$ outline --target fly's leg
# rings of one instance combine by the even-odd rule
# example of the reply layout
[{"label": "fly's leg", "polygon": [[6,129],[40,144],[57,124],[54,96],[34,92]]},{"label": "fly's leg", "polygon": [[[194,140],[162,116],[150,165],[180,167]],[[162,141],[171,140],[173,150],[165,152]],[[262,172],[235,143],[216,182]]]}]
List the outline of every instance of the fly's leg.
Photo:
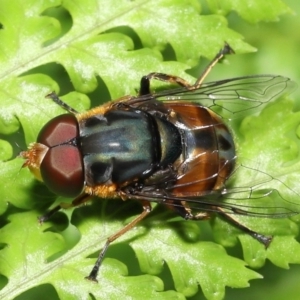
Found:
[{"label": "fly's leg", "polygon": [[179,77],[162,73],[153,72],[141,78],[139,94],[142,95],[146,95],[151,93],[150,86],[150,82],[153,78],[154,79],[161,81],[166,82],[173,84],[177,84],[181,86],[189,88],[191,85],[185,80]]},{"label": "fly's leg", "polygon": [[53,100],[53,102],[54,102],[60,106],[64,109],[72,114],[77,114],[78,112],[67,104],[61,100],[55,92],[53,92],[51,93],[47,95],[46,94],[46,98],[49,98]]},{"label": "fly's leg", "polygon": [[98,114],[100,115],[104,115],[112,106],[121,103],[125,103],[132,97],[128,96],[125,96],[118,99],[114,101],[108,102],[106,104],[96,107],[93,108],[87,111],[81,113],[77,111],[61,100],[55,92],[49,93],[51,94],[46,95],[46,98],[50,98],[54,102],[65,110],[72,114],[76,115],[77,120],[80,121],[85,120]]},{"label": "fly's leg", "polygon": [[196,214],[193,214],[192,211],[187,204],[188,203],[183,202],[170,200],[166,200],[164,203],[164,205],[175,212],[183,218],[187,220],[206,220],[210,218],[210,214],[207,212],[203,211]]},{"label": "fly's leg", "polygon": [[89,275],[90,276],[84,277],[87,279],[96,282],[98,282],[96,278],[97,278],[98,272],[104,257],[107,251],[110,244],[118,238],[134,227],[138,223],[148,215],[151,211],[151,206],[149,202],[145,201],[144,200],[143,207],[143,212],[137,217],[124,227],[120,230],[108,238],[102,250],[99,255],[97,260],[92,270]]},{"label": "fly's leg", "polygon": [[87,194],[82,194],[76,198],[70,203],[61,203],[52,209],[42,216],[41,215],[38,219],[40,223],[42,223],[48,220],[57,212],[61,209],[67,209],[72,207],[76,207],[90,200],[91,196]]},{"label": "fly's leg", "polygon": [[198,89],[202,84],[204,80],[214,66],[226,56],[224,55],[233,54],[234,54],[234,50],[228,45],[230,44],[225,43],[224,47],[222,48],[214,58],[208,65],[197,80],[190,88],[191,90],[196,89]]},{"label": "fly's leg", "polygon": [[250,229],[244,225],[242,224],[231,215],[227,214],[222,208],[218,207],[214,207],[217,212],[232,224],[255,239],[259,242],[265,246],[265,248],[268,248],[273,238],[272,236],[267,236],[259,233]]},{"label": "fly's leg", "polygon": [[190,83],[180,77],[175,76],[162,73],[158,73],[154,72],[142,77],[140,84],[140,90],[139,92],[140,96],[144,95],[151,94],[150,85],[150,80],[154,79],[165,82],[168,82],[172,84],[177,84],[181,86],[185,87],[190,90],[198,89],[202,84],[204,80],[213,67],[221,60],[223,59],[225,55],[234,53],[233,49],[232,49],[226,42],[224,46],[215,57],[209,64],[202,73],[195,83],[191,85]]},{"label": "fly's leg", "polygon": [[[250,229],[244,225],[242,224],[232,216],[226,213],[222,208],[218,207],[214,207],[213,210],[223,217],[232,224],[255,239],[261,243],[267,248],[271,242],[272,240],[272,236],[266,236]],[[176,201],[167,200],[164,204],[171,209],[176,212],[182,217],[187,220],[206,220],[210,218],[210,216],[209,212],[205,212],[205,210],[202,212],[195,214],[193,214],[191,210],[186,203],[181,203]]]}]

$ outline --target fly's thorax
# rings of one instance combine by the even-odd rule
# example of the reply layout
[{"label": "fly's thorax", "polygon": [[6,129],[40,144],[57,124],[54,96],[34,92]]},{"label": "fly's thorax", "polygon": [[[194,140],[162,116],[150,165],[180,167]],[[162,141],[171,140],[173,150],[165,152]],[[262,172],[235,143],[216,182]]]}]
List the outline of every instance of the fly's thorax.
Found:
[{"label": "fly's thorax", "polygon": [[92,186],[103,184],[116,183],[120,185],[125,182],[146,176],[152,172],[154,165],[156,165],[160,158],[159,148],[157,145],[157,129],[154,125],[152,116],[145,112],[139,110],[129,109],[124,110],[118,109],[108,111],[103,115],[96,115],[79,123],[80,129],[80,146],[83,157],[85,173],[85,180],[87,185]]}]

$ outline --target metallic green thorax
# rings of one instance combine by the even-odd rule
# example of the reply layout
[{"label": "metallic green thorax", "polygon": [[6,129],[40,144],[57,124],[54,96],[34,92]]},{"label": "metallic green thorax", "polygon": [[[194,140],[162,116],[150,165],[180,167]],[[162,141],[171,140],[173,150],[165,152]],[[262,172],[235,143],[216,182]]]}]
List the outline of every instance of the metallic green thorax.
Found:
[{"label": "metallic green thorax", "polygon": [[[79,126],[80,130],[79,144],[83,158],[84,163],[86,184],[91,186],[113,182],[119,184],[138,178],[141,179],[149,176],[157,169],[172,163],[177,159],[181,152],[180,134],[174,125],[162,119],[153,116],[148,113],[141,110],[131,109],[116,109],[108,112],[104,115],[97,115],[80,122]],[[173,138],[171,143],[164,142],[170,134]]]}]

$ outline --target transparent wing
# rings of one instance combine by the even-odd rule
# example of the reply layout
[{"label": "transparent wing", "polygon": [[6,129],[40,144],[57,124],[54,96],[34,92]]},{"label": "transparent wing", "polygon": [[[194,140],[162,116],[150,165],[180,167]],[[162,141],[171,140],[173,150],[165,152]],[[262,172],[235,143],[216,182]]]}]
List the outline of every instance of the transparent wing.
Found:
[{"label": "transparent wing", "polygon": [[286,93],[289,93],[296,88],[296,84],[289,79],[289,78],[277,75],[254,75],[252,76],[240,77],[205,83],[200,87],[194,90],[184,87],[170,89],[147,95],[140,96],[130,100],[129,103],[140,103],[155,99],[165,102],[187,101],[191,102],[198,103],[211,109],[220,115],[225,118],[231,118],[233,115],[242,114],[252,109],[254,113],[258,109],[260,110],[268,103]]},{"label": "transparent wing", "polygon": [[300,196],[298,192],[288,186],[285,182],[285,177],[276,177],[261,170],[243,165],[239,165],[231,175],[229,179],[225,184],[226,185],[221,191],[221,198],[225,205],[228,213],[242,214],[245,215],[278,218],[283,218],[297,214],[300,212]]},{"label": "transparent wing", "polygon": [[[279,218],[284,218],[299,214],[300,210],[300,195],[284,183],[284,181],[256,169],[240,165],[234,172],[226,183],[224,187],[219,190],[215,191],[210,190],[201,192],[201,196],[181,195],[179,198],[176,194],[172,193],[172,189],[176,188],[176,184],[163,190],[149,190],[149,185],[146,189],[136,192],[128,198],[140,200],[147,200],[152,202],[163,203],[169,200],[175,201],[172,206],[181,205],[181,201],[187,202],[192,209],[194,213],[201,212],[213,212],[220,213],[220,207],[224,213],[256,217]],[[236,188],[236,179],[248,177],[248,182],[239,184]]]},{"label": "transparent wing", "polygon": [[[175,200],[173,205],[177,206],[176,201],[186,201],[196,211],[221,212],[216,208],[221,208],[228,214],[234,214],[263,217],[282,218],[296,214],[300,212],[300,197],[299,193],[289,188],[284,181],[259,170],[241,165],[235,171],[222,189],[215,191],[210,190],[201,192],[201,196],[185,195],[177,196],[171,192],[176,186],[170,186],[169,190],[165,189],[161,191],[148,187],[144,190],[138,191],[133,195],[128,195],[129,198],[163,203],[168,200]],[[228,119],[245,114],[254,113],[261,110],[266,104],[286,93],[290,93],[297,85],[286,77],[275,75],[255,75],[253,76],[240,77],[205,83],[200,87],[193,90],[193,86],[164,90],[159,92],[132,98],[128,101],[128,104],[139,105],[149,101],[157,100],[167,103],[181,102],[186,101],[200,104],[211,109],[224,118]],[[237,183],[240,178],[249,178],[249,184]],[[188,184],[195,184],[195,181]]]}]

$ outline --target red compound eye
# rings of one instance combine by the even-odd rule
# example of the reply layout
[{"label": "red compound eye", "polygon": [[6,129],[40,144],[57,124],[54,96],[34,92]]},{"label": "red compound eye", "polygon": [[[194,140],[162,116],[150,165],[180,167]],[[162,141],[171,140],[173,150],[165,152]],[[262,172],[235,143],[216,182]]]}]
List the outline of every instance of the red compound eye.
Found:
[{"label": "red compound eye", "polygon": [[49,147],[49,149],[42,162],[40,168],[41,175],[44,182],[51,191],[58,195],[68,197],[76,197],[81,193],[84,185],[84,172],[82,158],[79,148],[73,144],[68,144],[69,141],[79,136],[78,123],[76,117],[70,114],[66,114],[57,117],[49,121],[42,129],[38,137],[37,142],[45,145]]}]

